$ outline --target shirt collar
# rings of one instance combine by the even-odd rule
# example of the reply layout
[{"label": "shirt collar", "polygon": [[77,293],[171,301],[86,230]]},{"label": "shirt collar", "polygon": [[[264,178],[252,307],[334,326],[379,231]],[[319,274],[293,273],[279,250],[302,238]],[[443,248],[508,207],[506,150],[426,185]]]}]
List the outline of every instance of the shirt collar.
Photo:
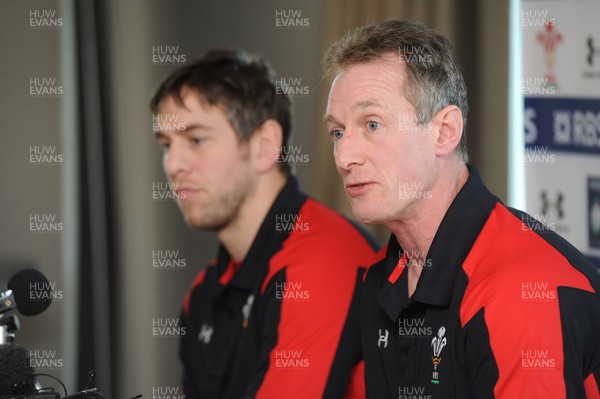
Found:
[{"label": "shirt collar", "polygon": [[[307,197],[300,189],[297,180],[294,176],[290,176],[274,202],[262,223],[247,255],[241,263],[240,268],[231,280],[230,285],[249,291],[267,275],[270,258],[280,249],[290,233],[277,230],[277,215],[295,215],[299,212]],[[218,265],[224,267],[219,274],[224,271],[229,262],[230,256],[221,244],[219,251]]]},{"label": "shirt collar", "polygon": [[[500,200],[488,191],[474,167],[468,164],[469,177],[449,207],[435,235],[428,253],[412,300],[433,305],[444,306],[449,306],[456,276],[491,212],[495,206]],[[398,263],[399,256],[404,252],[392,233],[388,246],[384,267],[387,277],[391,275]],[[394,286],[394,291],[407,295],[407,288],[397,289],[398,285],[407,285],[406,273],[406,267],[395,284],[391,284],[386,277],[380,295]],[[408,297],[397,303],[397,306],[382,305],[390,317],[395,319],[408,301]]]}]

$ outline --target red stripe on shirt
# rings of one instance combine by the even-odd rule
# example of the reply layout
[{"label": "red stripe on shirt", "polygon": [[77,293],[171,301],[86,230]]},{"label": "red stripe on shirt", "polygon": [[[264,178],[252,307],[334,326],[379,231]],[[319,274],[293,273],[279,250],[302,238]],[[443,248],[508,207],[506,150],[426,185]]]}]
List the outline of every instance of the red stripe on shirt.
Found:
[{"label": "red stripe on shirt", "polygon": [[388,280],[391,284],[395,284],[398,279],[402,273],[408,262],[408,259],[405,253],[403,253],[400,258],[397,265],[394,269],[393,271],[388,278]]},{"label": "red stripe on shirt", "polygon": [[231,280],[240,267],[240,262],[236,262],[232,260],[230,260],[225,271],[221,276],[219,280],[220,284],[223,285],[227,285]]},{"label": "red stripe on shirt", "polygon": [[[483,307],[491,346],[499,371],[499,379],[494,390],[496,398],[564,397],[566,393],[563,370],[564,360],[561,322],[557,286],[567,286],[594,292],[587,278],[569,264],[566,258],[536,233],[531,230],[501,204],[497,204],[463,265],[469,281],[461,306],[460,315],[463,327]],[[493,247],[506,249],[502,254],[488,250]],[[523,236],[514,234],[515,229],[522,230]]]},{"label": "red stripe on shirt", "polygon": [[[286,293],[294,291],[298,293],[308,292],[307,300],[282,300],[277,342],[270,354],[270,364],[256,398],[315,398],[322,397],[354,292],[358,267],[369,265],[375,253],[361,235],[346,219],[309,198],[299,212],[301,222],[306,223],[307,229],[292,231],[282,250],[271,259],[269,273],[262,288],[264,292],[271,278],[285,267],[286,271]],[[295,368],[288,367],[290,356],[302,367]]]},{"label": "red stripe on shirt", "polygon": [[365,373],[364,364],[364,360],[362,360],[352,369],[352,374],[350,378],[350,382],[344,395],[343,399],[364,399],[366,394]]},{"label": "red stripe on shirt", "polygon": [[600,393],[599,389],[598,384],[593,373],[592,372],[584,381],[584,386],[586,394],[586,398],[589,399],[600,399]]}]

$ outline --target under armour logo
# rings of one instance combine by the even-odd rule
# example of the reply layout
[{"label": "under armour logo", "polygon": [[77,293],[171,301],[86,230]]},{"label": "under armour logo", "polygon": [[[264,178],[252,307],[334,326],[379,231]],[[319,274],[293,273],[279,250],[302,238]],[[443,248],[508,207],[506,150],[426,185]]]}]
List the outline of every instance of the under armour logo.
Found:
[{"label": "under armour logo", "polygon": [[588,54],[586,58],[588,64],[591,66],[593,65],[593,57],[596,56],[600,55],[600,49],[596,49],[593,44],[593,38],[590,36],[587,40]]},{"label": "under armour logo", "polygon": [[379,334],[378,345],[379,349],[383,343],[383,348],[387,348],[388,344],[389,331],[386,329],[379,329]]},{"label": "under armour logo", "polygon": [[556,210],[559,219],[562,219],[564,214],[563,209],[563,196],[561,192],[557,192],[556,201],[552,202],[548,197],[546,191],[542,191],[540,195],[541,196],[542,206],[541,211],[541,215],[545,216],[548,215],[550,209],[553,208]]},{"label": "under armour logo", "polygon": [[213,331],[213,328],[204,323],[201,327],[201,329],[198,336],[198,339],[205,344],[209,344],[210,342]]}]

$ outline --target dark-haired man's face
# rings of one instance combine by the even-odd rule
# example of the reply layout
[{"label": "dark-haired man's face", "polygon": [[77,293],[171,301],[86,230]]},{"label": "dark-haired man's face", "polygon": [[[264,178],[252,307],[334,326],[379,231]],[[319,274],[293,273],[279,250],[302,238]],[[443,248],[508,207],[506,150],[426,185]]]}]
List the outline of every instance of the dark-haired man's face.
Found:
[{"label": "dark-haired man's face", "polygon": [[190,90],[184,90],[182,94],[183,104],[178,104],[173,97],[166,97],[160,105],[158,115],[159,125],[167,128],[157,132],[158,143],[164,148],[163,167],[165,172],[175,190],[179,205],[188,224],[196,228],[214,230],[218,231],[234,223],[246,198],[253,191],[255,176],[249,162],[247,143],[240,142],[224,111],[219,106],[212,106],[202,101],[197,93]]}]

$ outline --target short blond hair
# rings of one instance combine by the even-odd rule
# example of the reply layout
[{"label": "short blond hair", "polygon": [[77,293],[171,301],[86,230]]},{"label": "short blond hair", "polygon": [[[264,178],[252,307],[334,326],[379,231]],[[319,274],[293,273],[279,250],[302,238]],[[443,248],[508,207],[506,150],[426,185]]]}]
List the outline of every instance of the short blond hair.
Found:
[{"label": "short blond hair", "polygon": [[423,124],[430,122],[436,113],[448,105],[455,105],[461,110],[463,119],[463,131],[457,150],[460,157],[466,162],[468,161],[467,145],[465,132],[468,108],[466,86],[459,66],[455,60],[453,52],[454,47],[450,40],[437,31],[422,24],[404,20],[390,19],[357,28],[349,32],[341,39],[332,45],[325,54],[323,61],[324,74],[326,78],[332,79],[350,66],[380,59],[391,53],[398,54],[399,63],[403,62],[406,66],[407,82],[404,87],[404,95],[416,109],[418,123]]}]

